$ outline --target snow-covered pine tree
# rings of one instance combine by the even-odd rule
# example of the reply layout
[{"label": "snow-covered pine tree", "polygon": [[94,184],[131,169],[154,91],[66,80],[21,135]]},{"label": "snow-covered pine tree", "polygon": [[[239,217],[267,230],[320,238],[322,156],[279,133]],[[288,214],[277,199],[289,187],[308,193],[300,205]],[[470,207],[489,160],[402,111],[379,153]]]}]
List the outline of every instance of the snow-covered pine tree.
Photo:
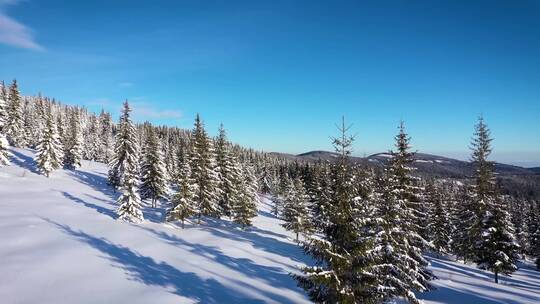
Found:
[{"label": "snow-covered pine tree", "polygon": [[526,220],[528,239],[527,254],[534,256],[540,257],[540,202],[532,200],[531,199],[528,203],[527,217]]},{"label": "snow-covered pine tree", "polygon": [[531,201],[527,218],[528,242],[528,247],[527,251],[529,255],[536,258],[536,266],[539,271],[540,269],[540,201]]},{"label": "snow-covered pine tree", "polygon": [[332,195],[331,182],[331,176],[328,168],[328,164],[322,163],[318,163],[314,170],[314,175],[311,182],[310,191],[307,192],[310,197],[310,210],[312,218],[311,220],[313,227],[316,231],[323,232],[328,225],[329,219],[329,213],[332,208],[330,204]]},{"label": "snow-covered pine tree", "polygon": [[493,163],[488,158],[492,150],[490,132],[482,117],[480,117],[478,123],[475,128],[475,136],[471,144],[472,154],[472,161],[476,168],[475,175],[474,195],[475,209],[478,215],[478,219],[471,232],[473,234],[475,253],[475,261],[479,268],[488,270],[494,272],[495,278],[495,282],[498,283],[498,274],[510,274],[516,270],[517,251],[519,247],[515,241],[512,224],[510,220],[505,200],[497,192],[493,170]]},{"label": "snow-covered pine tree", "polygon": [[113,135],[113,124],[111,116],[109,113],[102,110],[99,116],[99,124],[100,128],[99,133],[99,141],[100,143],[98,153],[98,160],[108,164],[112,158],[114,144]]},{"label": "snow-covered pine tree", "polygon": [[[63,149],[66,150],[66,145],[69,138],[67,135],[67,132],[63,115],[63,111],[59,110],[57,113],[56,118],[57,133],[60,141],[60,143]],[[26,122],[26,118],[25,120],[25,129],[27,125]],[[27,126],[30,127],[30,125]]]},{"label": "snow-covered pine tree", "polygon": [[10,154],[8,150],[9,143],[8,143],[5,132],[5,125],[8,120],[7,105],[6,100],[7,94],[5,86],[3,80],[0,85],[0,166],[6,165],[10,164],[8,158]]},{"label": "snow-covered pine tree", "polygon": [[212,143],[207,134],[199,115],[197,114],[191,140],[191,168],[192,178],[194,182],[195,190],[195,195],[194,199],[197,203],[198,221],[200,224],[202,216],[206,216],[219,217],[219,207],[218,202],[222,192],[219,188],[219,175],[216,169],[214,151]]},{"label": "snow-covered pine tree", "polygon": [[231,208],[233,220],[235,223],[239,224],[244,228],[247,226],[251,226],[251,219],[257,215],[257,207],[258,197],[257,193],[258,185],[257,179],[254,174],[252,169],[248,165],[240,166],[234,157],[233,159],[233,165],[239,165],[240,167],[240,174],[235,177],[234,180],[238,188],[235,192],[231,193],[232,197],[232,204]]},{"label": "snow-covered pine tree", "polygon": [[395,142],[396,151],[391,151],[392,158],[389,167],[389,172],[392,176],[391,178],[394,182],[395,189],[393,190],[397,195],[397,199],[404,202],[406,208],[404,210],[404,219],[400,227],[406,234],[406,240],[411,246],[409,256],[417,262],[416,281],[420,283],[423,287],[418,290],[425,290],[429,288],[429,281],[433,276],[426,268],[428,264],[427,260],[423,257],[422,252],[429,247],[429,243],[421,235],[422,231],[425,231],[425,226],[427,215],[425,206],[423,206],[418,194],[423,190],[415,185],[416,179],[411,175],[413,168],[409,166],[413,163],[414,152],[410,152],[410,138],[405,131],[404,122],[400,121],[399,132],[395,137]]},{"label": "snow-covered pine tree", "polygon": [[160,142],[155,133],[152,126],[147,126],[147,135],[143,151],[143,159],[141,169],[141,186],[140,191],[142,199],[151,199],[152,207],[156,209],[156,202],[161,199],[166,198],[168,191],[166,176],[166,173],[163,160],[163,154],[161,148]]},{"label": "snow-covered pine tree", "polygon": [[497,195],[494,199],[489,201],[489,209],[482,218],[482,225],[483,229],[481,234],[481,238],[476,247],[478,251],[476,261],[480,269],[485,269],[494,272],[495,278],[495,283],[498,283],[498,275],[501,274],[509,275],[517,270],[516,263],[518,259],[518,254],[519,246],[515,240],[513,226],[511,222],[507,207],[507,203],[503,196]]},{"label": "snow-covered pine tree", "polygon": [[507,202],[507,207],[510,212],[511,221],[514,228],[514,233],[516,241],[519,246],[518,254],[521,256],[526,253],[528,246],[528,240],[526,222],[527,204],[525,200],[514,197],[506,196],[505,199]]},{"label": "snow-covered pine tree", "polygon": [[51,107],[47,113],[45,129],[42,134],[42,137],[37,147],[37,152],[35,157],[38,168],[48,178],[51,172],[61,167],[63,162],[63,153],[61,144],[58,135],[54,117],[53,116]]},{"label": "snow-covered pine tree", "polygon": [[44,98],[39,93],[33,104],[33,110],[32,108],[33,115],[33,119],[31,120],[34,131],[35,142],[33,146],[30,147],[36,147],[42,137],[42,133],[45,128],[47,113],[47,106]]},{"label": "snow-covered pine tree", "polygon": [[123,105],[116,142],[114,154],[109,171],[109,177],[112,185],[119,187],[122,193],[117,202],[119,206],[117,210],[118,218],[124,221],[138,223],[144,220],[143,214],[141,210],[141,201],[138,192],[138,147],[137,134],[134,126],[130,118],[131,111],[127,99]]},{"label": "snow-covered pine tree", "polygon": [[219,187],[221,190],[221,194],[219,201],[220,214],[226,216],[232,216],[233,201],[238,198],[239,189],[241,180],[242,169],[230,149],[223,124],[221,123],[218,137],[216,141],[216,158],[217,170],[219,173]]},{"label": "snow-covered pine tree", "polygon": [[131,107],[130,109],[127,99],[123,105],[122,113],[120,119],[116,136],[115,145],[112,158],[109,164],[109,170],[108,174],[109,184],[115,188],[117,188],[121,185],[124,172],[128,169],[137,172],[138,152],[139,149],[137,140],[138,136],[135,128],[130,118]]},{"label": "snow-covered pine tree", "polygon": [[401,296],[411,303],[418,303],[414,291],[424,291],[428,290],[426,280],[420,274],[424,266],[423,262],[418,262],[416,256],[419,250],[408,241],[410,237],[409,225],[410,217],[408,204],[395,189],[399,187],[399,181],[391,168],[387,168],[378,178],[375,199],[374,224],[371,236],[373,249],[369,251],[373,264],[370,272],[376,276],[377,287],[375,294],[377,298],[376,303],[384,303]]},{"label": "snow-covered pine tree", "polygon": [[177,164],[178,168],[178,172],[174,176],[173,183],[175,184],[176,192],[172,195],[171,200],[172,207],[167,211],[166,220],[171,221],[180,220],[182,224],[183,229],[185,220],[196,213],[195,207],[196,203],[194,199],[195,195],[195,190],[191,176],[191,172],[188,148],[184,147],[182,150],[182,156]]},{"label": "snow-covered pine tree", "polygon": [[100,130],[99,126],[99,122],[95,114],[92,113],[89,118],[90,119],[84,133],[85,141],[84,140],[85,145],[84,152],[84,158],[88,160],[97,161],[100,159],[99,153],[102,149],[101,147],[101,143],[99,135]]},{"label": "snow-covered pine tree", "polygon": [[[27,97],[24,102],[23,111],[23,122],[24,120],[23,126],[25,142],[28,147],[36,148],[39,142],[40,137],[38,131],[39,128],[36,127],[36,123],[39,119],[37,118],[35,114],[33,102]],[[62,138],[59,132],[60,140]]]},{"label": "snow-covered pine tree", "polygon": [[299,239],[299,233],[308,233],[312,227],[310,222],[308,205],[309,201],[309,198],[305,190],[302,180],[298,176],[290,185],[288,190],[284,198],[284,204],[281,217],[284,220],[283,227],[295,233],[297,242]]},{"label": "snow-covered pine tree", "polygon": [[427,230],[430,236],[429,240],[432,244],[433,249],[439,254],[444,254],[449,252],[451,239],[450,235],[451,231],[451,224],[448,206],[448,201],[444,199],[441,189],[431,182],[426,187],[427,200],[428,200],[430,204],[429,214],[428,218],[429,218]]},{"label": "snow-covered pine tree", "polygon": [[80,117],[78,109],[72,109],[70,114],[69,123],[69,130],[67,130],[68,135],[69,133],[68,139],[66,142],[66,149],[64,157],[64,166],[68,169],[76,169],[82,166],[83,144],[84,146],[82,130],[80,122]]},{"label": "snow-covered pine tree", "polygon": [[16,80],[14,80],[9,88],[8,103],[7,111],[8,115],[8,120],[4,127],[4,130],[10,144],[16,147],[24,147],[26,143],[25,138],[23,112],[23,106],[22,101]]},{"label": "snow-covered pine tree", "polygon": [[377,302],[380,298],[377,279],[372,270],[372,258],[369,252],[371,248],[371,241],[367,239],[365,234],[371,229],[365,229],[370,219],[368,214],[363,214],[353,207],[359,204],[355,189],[353,170],[348,162],[353,138],[347,134],[350,127],[346,127],[343,119],[342,124],[339,128],[341,137],[334,139],[333,143],[339,155],[337,161],[332,167],[332,185],[333,193],[330,206],[328,225],[320,236],[310,236],[303,244],[304,251],[316,260],[316,265],[302,268],[303,275],[294,276],[300,286],[307,291],[311,300],[320,303],[370,303]]},{"label": "snow-covered pine tree", "polygon": [[284,203],[284,196],[286,193],[289,186],[292,182],[287,174],[280,174],[279,177],[279,181],[277,185],[273,190],[272,195],[272,212],[276,217],[280,215],[282,211]]},{"label": "snow-covered pine tree", "polygon": [[456,226],[461,227],[456,230],[453,237],[452,250],[456,256],[462,258],[464,263],[474,260],[475,252],[474,247],[475,239],[472,232],[473,228],[478,220],[478,214],[475,209],[476,205],[472,197],[473,193],[472,187],[468,185],[465,185],[459,189],[457,195],[457,200],[455,214]]}]

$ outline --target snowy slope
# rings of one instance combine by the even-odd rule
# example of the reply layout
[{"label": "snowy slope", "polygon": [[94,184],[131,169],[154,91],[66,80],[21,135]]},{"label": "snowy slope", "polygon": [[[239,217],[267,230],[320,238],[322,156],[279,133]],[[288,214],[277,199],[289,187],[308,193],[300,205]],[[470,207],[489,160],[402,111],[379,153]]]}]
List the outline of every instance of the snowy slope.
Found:
[{"label": "snowy slope", "polygon": [[162,222],[164,210],[145,209],[146,222],[140,225],[133,225],[115,221],[115,195],[106,184],[106,167],[100,163],[84,162],[82,170],[73,172],[61,170],[54,172],[49,179],[34,173],[33,152],[22,150],[14,150],[13,166],[0,168],[0,292],[0,303],[163,303],[197,302],[208,303],[306,303],[307,299],[302,290],[298,288],[288,272],[296,272],[296,266],[308,260],[297,245],[288,239],[289,235],[269,212],[266,199],[260,206],[261,210],[254,222],[255,227],[247,231],[241,231],[227,221],[214,221],[198,226],[187,226],[185,230]]},{"label": "snowy slope", "polygon": [[[227,221],[209,220],[201,226],[187,224],[185,230],[162,222],[164,210],[145,209],[146,222],[137,226],[115,221],[115,195],[106,184],[106,167],[101,163],[85,162],[81,170],[73,171],[58,170],[48,179],[35,173],[31,150],[13,150],[12,166],[0,168],[0,299],[0,303],[218,303],[307,303],[307,298],[288,273],[297,271],[297,266],[310,261],[290,238],[294,237],[280,226],[280,221],[270,214],[268,201],[264,198],[253,228],[243,231]],[[492,276],[471,266],[442,259],[431,258],[431,268],[439,278],[433,283],[439,289],[419,296],[429,303],[540,303],[540,273],[525,265],[511,278],[503,277],[501,285],[492,283]]]},{"label": "snowy slope", "polygon": [[430,268],[438,278],[432,284],[438,289],[420,295],[419,297],[427,304],[441,303],[476,304],[506,303],[517,304],[529,304],[540,303],[540,271],[535,270],[531,264],[519,264],[520,269],[510,277],[504,276],[500,276],[499,284],[493,283],[493,274],[478,269],[471,265],[466,265],[445,259],[433,258],[429,258],[431,264]]}]

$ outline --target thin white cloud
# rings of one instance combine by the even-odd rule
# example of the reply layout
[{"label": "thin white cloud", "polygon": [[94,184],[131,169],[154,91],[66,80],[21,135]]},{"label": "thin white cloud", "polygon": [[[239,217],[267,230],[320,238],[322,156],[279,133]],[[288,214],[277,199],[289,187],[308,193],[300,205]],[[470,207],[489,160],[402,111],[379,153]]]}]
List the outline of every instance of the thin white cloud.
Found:
[{"label": "thin white cloud", "polygon": [[134,86],[134,83],[126,81],[125,82],[121,82],[118,84],[120,87],[127,88]]},{"label": "thin white cloud", "polygon": [[0,0],[0,43],[1,43],[16,47],[40,51],[44,51],[45,48],[36,42],[35,38],[31,29],[10,17],[4,12],[3,7],[7,5],[15,4],[20,1],[12,0]]},{"label": "thin white cloud", "polygon": [[167,109],[163,110],[152,107],[147,104],[133,103],[132,105],[133,113],[133,117],[138,120],[161,119],[179,119],[183,116],[181,111],[177,110],[173,110]]}]

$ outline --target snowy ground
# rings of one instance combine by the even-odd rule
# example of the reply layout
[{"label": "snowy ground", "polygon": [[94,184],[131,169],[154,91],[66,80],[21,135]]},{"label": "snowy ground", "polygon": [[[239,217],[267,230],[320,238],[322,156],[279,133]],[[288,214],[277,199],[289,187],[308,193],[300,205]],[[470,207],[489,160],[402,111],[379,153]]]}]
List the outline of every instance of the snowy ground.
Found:
[{"label": "snowy ground", "polygon": [[[258,215],[251,230],[243,231],[227,221],[209,220],[201,226],[188,224],[184,230],[176,226],[162,223],[164,209],[144,209],[146,222],[137,226],[115,221],[115,194],[107,187],[105,165],[85,161],[83,169],[76,171],[57,170],[49,179],[36,174],[31,150],[13,150],[12,166],[0,168],[0,303],[154,303],[304,303],[308,301],[302,290],[298,288],[288,273],[297,271],[295,267],[310,261],[291,239],[292,235],[279,226],[280,221],[271,215],[267,200],[263,198]],[[540,273],[528,268],[522,268],[511,278],[504,277],[499,285],[492,283],[492,276],[473,267],[441,259],[432,259],[432,268],[439,279],[433,282],[439,289],[420,296],[430,303],[540,303]]]}]

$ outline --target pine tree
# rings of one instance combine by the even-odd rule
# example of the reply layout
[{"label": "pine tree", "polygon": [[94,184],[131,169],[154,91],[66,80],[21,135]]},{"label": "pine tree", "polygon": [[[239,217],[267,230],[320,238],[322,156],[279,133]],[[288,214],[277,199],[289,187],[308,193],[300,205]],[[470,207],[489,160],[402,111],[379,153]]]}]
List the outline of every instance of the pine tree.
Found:
[{"label": "pine tree", "polygon": [[300,286],[307,291],[311,300],[321,303],[373,303],[380,299],[376,277],[372,271],[372,258],[368,251],[371,247],[370,242],[364,235],[370,229],[364,229],[369,221],[369,214],[363,214],[354,208],[359,204],[354,188],[354,176],[349,161],[353,137],[346,135],[350,127],[346,127],[343,119],[342,125],[339,129],[341,133],[340,138],[334,138],[334,146],[340,155],[332,168],[332,185],[333,193],[331,200],[328,224],[320,237],[310,235],[303,245],[304,251],[316,260],[316,266],[302,268],[304,275],[298,275],[294,276]]},{"label": "pine tree", "polygon": [[331,202],[332,193],[330,175],[327,164],[318,164],[315,169],[314,176],[312,181],[311,190],[309,194],[311,203],[311,211],[313,228],[320,232],[325,231],[329,224],[329,214],[332,209]]},{"label": "pine tree", "polygon": [[52,114],[52,109],[49,108],[47,115],[45,129],[37,149],[36,157],[36,162],[39,169],[43,174],[49,177],[50,173],[62,166],[63,152],[57,132],[55,121]]},{"label": "pine tree", "polygon": [[400,227],[406,234],[406,240],[411,246],[408,256],[417,262],[416,276],[415,280],[424,287],[419,289],[421,291],[429,288],[429,281],[433,276],[426,268],[428,264],[427,260],[423,257],[422,252],[429,247],[429,243],[421,235],[422,231],[425,231],[425,226],[427,215],[425,212],[426,209],[418,195],[423,190],[415,185],[416,179],[411,175],[413,168],[409,166],[413,163],[413,159],[414,153],[410,152],[410,138],[405,131],[403,120],[399,127],[399,133],[395,137],[395,142],[396,151],[391,151],[392,158],[389,167],[389,173],[395,187],[393,190],[396,194],[399,201],[403,201],[405,208],[403,212],[404,219]]},{"label": "pine tree", "polygon": [[528,244],[527,253],[532,256],[540,257],[540,203],[530,200],[528,208],[526,224],[527,224]]},{"label": "pine tree", "polygon": [[376,275],[378,284],[377,295],[380,302],[385,302],[397,297],[403,297],[412,303],[419,303],[413,291],[426,291],[428,287],[425,278],[422,273],[422,268],[426,265],[415,257],[420,254],[419,249],[409,242],[411,232],[409,223],[410,219],[408,204],[395,189],[399,187],[399,180],[391,169],[386,169],[378,181],[378,190],[376,194],[376,207],[374,214],[376,225],[374,226],[373,239],[374,248],[370,252],[373,258],[372,272]]},{"label": "pine tree", "polygon": [[453,252],[459,257],[463,258],[464,263],[474,260],[475,254],[475,250],[474,246],[475,242],[475,238],[472,232],[476,223],[478,222],[478,213],[475,209],[476,205],[472,197],[473,189],[469,186],[464,186],[459,190],[456,209],[456,213],[455,217],[459,227],[454,235],[452,247],[453,247]]},{"label": "pine tree", "polygon": [[167,215],[166,217],[167,221],[171,221],[180,220],[182,224],[182,228],[184,228],[184,223],[187,218],[194,215],[196,211],[193,207],[197,204],[194,200],[195,195],[194,190],[193,181],[191,177],[191,169],[189,163],[189,156],[186,148],[183,152],[183,156],[178,164],[178,171],[175,175],[175,184],[177,191],[172,196],[171,201],[172,207],[167,211]]},{"label": "pine tree", "polygon": [[283,227],[295,233],[297,242],[299,239],[299,233],[306,233],[312,228],[309,219],[309,215],[308,204],[309,198],[305,191],[302,181],[298,176],[289,187],[289,189],[285,196],[282,214],[282,219],[284,220]]},{"label": "pine tree", "polygon": [[98,153],[98,159],[103,162],[106,163],[110,162],[112,158],[114,144],[113,135],[113,124],[112,119],[110,114],[102,110],[99,117],[99,124],[100,128],[99,133],[99,141],[100,141]]},{"label": "pine tree", "polygon": [[238,191],[232,194],[232,209],[233,221],[238,224],[242,225],[242,227],[251,226],[251,219],[257,215],[257,207],[258,197],[257,193],[258,185],[256,177],[255,177],[252,169],[248,166],[243,166],[241,169],[241,173],[235,180],[238,187]]},{"label": "pine tree", "polygon": [[502,197],[496,193],[495,178],[493,171],[493,163],[488,158],[492,150],[490,132],[482,117],[476,126],[475,136],[471,145],[473,152],[472,157],[473,163],[476,167],[475,176],[474,196],[473,196],[475,211],[478,215],[478,219],[471,230],[475,251],[475,261],[479,268],[488,270],[494,272],[495,276],[495,282],[498,283],[498,274],[510,274],[516,270],[517,250],[519,247],[515,241],[512,224],[507,211],[506,203]]},{"label": "pine tree", "polygon": [[216,143],[216,163],[219,174],[219,187],[221,190],[221,194],[219,201],[220,214],[227,216],[232,216],[232,200],[238,190],[234,188],[238,186],[237,182],[240,178],[240,168],[233,163],[233,157],[228,144],[225,131],[222,124],[220,125],[219,134]]},{"label": "pine tree", "polygon": [[84,143],[83,142],[82,132],[80,122],[80,118],[78,110],[72,110],[70,119],[69,140],[67,141],[65,154],[64,161],[64,166],[68,169],[76,169],[82,166],[81,161],[82,161],[83,147]]},{"label": "pine tree", "polygon": [[144,199],[152,199],[152,208],[156,208],[156,201],[166,197],[168,190],[166,178],[166,173],[163,161],[163,156],[159,140],[156,136],[152,126],[148,127],[148,132],[143,152],[143,161],[141,171],[142,175],[141,196]]},{"label": "pine tree", "polygon": [[514,233],[516,241],[519,246],[519,255],[521,256],[526,253],[528,245],[528,241],[526,219],[527,206],[526,201],[512,197],[504,197],[508,204],[507,209],[511,211],[510,216],[512,224],[514,228]]},{"label": "pine tree", "polygon": [[138,192],[138,147],[137,134],[134,126],[130,118],[131,111],[127,99],[124,103],[117,136],[114,154],[109,171],[109,178],[112,185],[119,187],[122,193],[117,202],[119,205],[117,212],[119,219],[124,221],[138,223],[144,220],[143,214],[141,210],[141,201]]},{"label": "pine tree", "polygon": [[90,117],[90,120],[86,129],[84,133],[85,140],[84,157],[85,159],[95,161],[100,160],[99,152],[102,150],[99,135],[99,122],[96,116],[93,113]]},{"label": "pine tree", "polygon": [[[35,115],[33,103],[27,98],[24,103],[23,110],[23,129],[25,141],[25,144],[30,147],[35,148],[39,143],[39,139],[40,139],[38,131],[39,126],[35,122],[39,120]],[[59,132],[60,140],[62,138]]]},{"label": "pine tree", "polygon": [[8,140],[13,146],[18,147],[24,147],[26,143],[25,141],[23,111],[22,98],[21,98],[16,80],[14,80],[9,88],[8,106],[7,110],[8,114],[8,118],[7,122],[4,127]]},{"label": "pine tree", "polygon": [[131,109],[126,99],[123,105],[123,110],[120,119],[115,144],[113,156],[109,165],[109,170],[108,174],[109,180],[109,184],[117,189],[121,184],[124,172],[128,169],[136,173],[137,169],[136,167],[138,155],[138,147],[137,134],[134,126],[130,118]]},{"label": "pine tree", "polygon": [[216,169],[214,152],[211,140],[209,139],[199,115],[197,115],[194,129],[192,133],[192,147],[191,164],[192,178],[194,182],[195,190],[195,195],[194,199],[197,203],[198,221],[199,224],[202,216],[206,216],[219,217],[219,207],[218,203],[221,192],[219,188],[219,176]]},{"label": "pine tree", "polygon": [[5,125],[8,119],[7,115],[5,97],[5,88],[3,82],[2,82],[0,90],[0,166],[6,165],[10,164],[8,158],[10,154],[8,150],[8,142],[4,133]]},{"label": "pine tree", "polygon": [[428,199],[431,205],[429,212],[429,223],[427,229],[430,236],[430,240],[433,245],[433,249],[440,254],[448,253],[450,248],[450,243],[451,239],[450,236],[451,224],[449,211],[447,207],[448,202],[444,199],[440,189],[431,182],[426,188]]}]

